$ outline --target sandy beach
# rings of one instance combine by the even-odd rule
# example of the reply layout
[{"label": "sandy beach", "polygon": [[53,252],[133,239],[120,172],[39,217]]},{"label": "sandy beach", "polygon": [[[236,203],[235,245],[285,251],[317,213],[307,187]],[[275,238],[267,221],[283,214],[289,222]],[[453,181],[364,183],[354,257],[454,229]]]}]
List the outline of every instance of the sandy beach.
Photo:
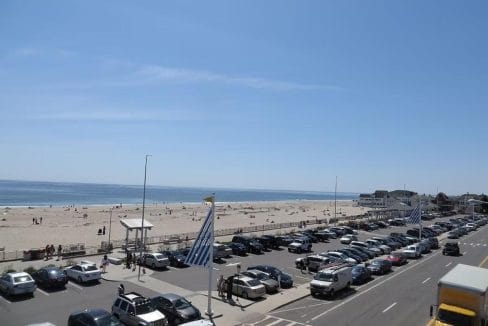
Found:
[{"label": "sandy beach", "polygon": [[[110,213],[112,208],[111,240],[121,240],[125,238],[125,230],[119,220],[127,218],[142,218],[142,205],[122,205],[122,207],[114,206],[35,207],[27,207],[1,208],[0,213],[0,247],[7,251],[21,250],[44,247],[46,244],[63,245],[83,243],[87,246],[99,246],[101,242],[108,240]],[[283,202],[217,203],[215,229],[221,229],[288,222],[319,218],[330,218],[334,216],[334,201],[301,201]],[[202,203],[196,203],[186,204],[181,203],[168,205],[158,204],[146,205],[145,218],[155,226],[152,230],[148,232],[148,236],[157,236],[198,231],[209,208]],[[337,216],[341,217],[357,215],[365,213],[367,209],[359,206],[354,201],[337,201]],[[105,235],[98,235],[98,230],[105,226]]]}]

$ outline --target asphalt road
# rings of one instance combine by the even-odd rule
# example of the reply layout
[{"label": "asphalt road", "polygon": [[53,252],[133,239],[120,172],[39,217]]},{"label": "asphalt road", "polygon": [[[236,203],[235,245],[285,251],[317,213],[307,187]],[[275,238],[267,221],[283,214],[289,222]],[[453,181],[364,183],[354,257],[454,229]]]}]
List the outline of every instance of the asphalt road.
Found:
[{"label": "asphalt road", "polygon": [[[423,325],[427,322],[429,305],[435,303],[436,281],[458,262],[477,265],[487,256],[486,226],[460,239],[461,250],[467,252],[461,257],[444,257],[438,250],[417,261],[413,261],[403,267],[395,268],[393,272],[385,276],[377,277],[372,281],[359,287],[353,287],[350,292],[342,293],[334,300],[319,299],[308,297],[283,307],[255,322],[256,326],[276,325],[281,326],[290,324],[315,325],[335,324],[342,325],[357,325],[359,321],[361,325]],[[23,298],[14,300],[0,296],[0,325],[25,325],[30,323],[49,322],[58,325],[65,325],[69,314],[74,311],[88,307],[97,307],[109,310],[116,296],[117,283],[102,280],[98,285],[85,286],[70,282],[65,290],[52,292],[37,290],[32,298]],[[295,267],[294,260],[307,254],[293,254],[284,249],[271,251],[261,255],[249,255],[245,257],[233,257],[214,265],[217,274],[230,275],[236,272],[236,263],[240,263],[243,271],[253,264],[269,264],[280,268],[293,276],[296,285],[307,283],[312,279],[313,274],[303,273]],[[204,270],[196,268],[176,268],[172,267],[167,270],[157,271],[151,276],[195,292],[206,290],[208,273]],[[375,231],[374,233],[360,232],[359,239],[364,240],[372,236],[388,234],[392,232],[403,232],[409,227],[394,227]],[[337,238],[327,243],[313,243],[313,251],[318,253],[342,247]],[[158,293],[129,283],[125,283],[126,290],[138,292],[146,296],[152,296]]]},{"label": "asphalt road", "polygon": [[331,300],[308,297],[270,313],[266,323],[264,320],[254,325],[264,326],[282,320],[307,325],[426,325],[429,319],[429,306],[436,303],[437,281],[458,263],[462,263],[477,266],[484,262],[484,266],[488,267],[485,259],[488,254],[488,243],[487,234],[488,226],[485,226],[459,240],[461,250],[464,254],[459,257],[443,256],[441,250],[436,250],[420,259],[401,267],[395,267],[393,272],[385,276],[377,277],[372,281],[359,287],[353,287],[351,291],[342,293],[338,298]]}]

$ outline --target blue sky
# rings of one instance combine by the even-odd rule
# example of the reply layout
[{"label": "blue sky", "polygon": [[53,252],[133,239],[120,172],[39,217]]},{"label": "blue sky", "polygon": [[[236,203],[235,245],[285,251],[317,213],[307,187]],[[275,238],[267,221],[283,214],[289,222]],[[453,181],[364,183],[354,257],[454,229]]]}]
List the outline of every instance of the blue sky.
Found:
[{"label": "blue sky", "polygon": [[327,191],[334,189],[335,175],[339,180],[338,191],[367,192],[377,189],[410,189],[423,193],[435,193],[437,188],[450,194],[485,192],[488,183],[487,162],[488,81],[487,4],[483,1],[279,1],[0,1],[0,151],[0,179],[95,182],[142,184],[145,154],[150,154],[148,182],[155,185],[314,190]]}]

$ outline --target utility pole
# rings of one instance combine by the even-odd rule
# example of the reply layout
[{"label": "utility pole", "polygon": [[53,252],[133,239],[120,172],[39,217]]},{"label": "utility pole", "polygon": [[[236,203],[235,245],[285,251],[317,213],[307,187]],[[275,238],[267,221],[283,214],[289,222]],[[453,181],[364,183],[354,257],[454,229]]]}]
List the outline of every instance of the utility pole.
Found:
[{"label": "utility pole", "polygon": [[337,177],[336,175],[335,184],[334,201],[334,220],[335,226],[337,223]]},{"label": "utility pole", "polygon": [[[145,169],[144,178],[143,199],[142,214],[141,235],[141,244],[139,260],[138,279],[140,281],[141,268],[142,262],[142,256],[143,250],[145,246],[144,225],[145,202],[146,188],[147,167],[147,161],[149,156],[152,156],[150,155],[146,155],[145,158]],[[137,242],[136,240],[136,244],[137,246]]]}]

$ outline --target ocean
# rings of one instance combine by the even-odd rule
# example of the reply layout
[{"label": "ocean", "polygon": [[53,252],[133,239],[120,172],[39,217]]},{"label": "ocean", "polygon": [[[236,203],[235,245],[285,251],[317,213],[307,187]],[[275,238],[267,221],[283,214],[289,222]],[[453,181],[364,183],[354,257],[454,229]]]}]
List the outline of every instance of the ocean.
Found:
[{"label": "ocean", "polygon": [[[0,180],[0,206],[43,206],[92,205],[133,204],[142,204],[143,186],[107,184],[73,183],[25,181]],[[146,186],[146,204],[159,203],[200,202],[214,191],[218,202],[278,201],[303,200],[334,200],[334,192],[287,191],[273,190],[255,190],[195,188],[184,187]],[[337,192],[337,200],[351,200],[359,198],[357,193],[341,193]]]}]

